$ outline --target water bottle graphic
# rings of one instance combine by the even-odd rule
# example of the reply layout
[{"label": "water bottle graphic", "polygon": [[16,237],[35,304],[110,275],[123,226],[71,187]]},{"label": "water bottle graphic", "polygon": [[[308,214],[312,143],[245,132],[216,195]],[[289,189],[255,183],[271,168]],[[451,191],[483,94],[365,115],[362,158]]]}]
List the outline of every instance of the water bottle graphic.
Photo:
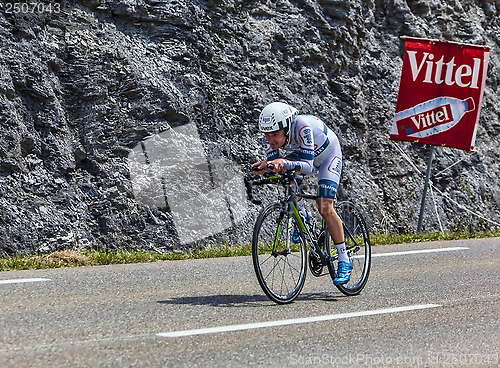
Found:
[{"label": "water bottle graphic", "polygon": [[391,135],[404,135],[414,138],[423,138],[449,130],[459,122],[465,114],[475,110],[475,105],[472,97],[462,100],[452,97],[442,96],[419,104],[411,108],[402,111],[395,114],[393,125],[391,131]]}]

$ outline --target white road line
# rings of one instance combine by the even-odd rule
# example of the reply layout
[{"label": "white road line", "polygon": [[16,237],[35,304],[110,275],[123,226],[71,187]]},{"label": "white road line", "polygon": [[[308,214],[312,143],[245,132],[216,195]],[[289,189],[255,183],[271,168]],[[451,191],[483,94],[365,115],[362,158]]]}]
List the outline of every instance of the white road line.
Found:
[{"label": "white road line", "polygon": [[51,281],[50,279],[36,278],[30,278],[28,279],[18,279],[4,280],[0,280],[0,284],[6,284],[23,283],[36,282]]},{"label": "white road line", "polygon": [[271,327],[318,322],[358,317],[394,313],[417,310],[439,307],[442,305],[434,304],[427,304],[423,305],[417,305],[384,309],[329,315],[283,320],[263,322],[215,327],[189,330],[158,333],[157,336],[164,337],[182,337],[218,333],[237,331]]},{"label": "white road line", "polygon": [[385,253],[379,253],[373,254],[372,252],[372,257],[376,257],[397,256],[404,255],[419,254],[428,253],[454,251],[471,249],[467,247],[449,247],[451,248],[446,248],[426,249],[422,250],[406,251],[397,252]]}]

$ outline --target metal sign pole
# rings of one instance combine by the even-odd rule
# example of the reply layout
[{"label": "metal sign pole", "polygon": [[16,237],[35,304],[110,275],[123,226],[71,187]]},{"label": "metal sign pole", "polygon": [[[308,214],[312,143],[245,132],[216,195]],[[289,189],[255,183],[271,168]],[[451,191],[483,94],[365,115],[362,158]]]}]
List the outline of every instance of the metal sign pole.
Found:
[{"label": "metal sign pole", "polygon": [[418,223],[417,232],[420,233],[422,232],[422,226],[423,218],[425,207],[425,201],[429,183],[432,166],[432,162],[434,157],[435,146],[431,144],[430,149],[430,155],[426,172],[426,176],[425,178],[421,204],[419,219]]}]

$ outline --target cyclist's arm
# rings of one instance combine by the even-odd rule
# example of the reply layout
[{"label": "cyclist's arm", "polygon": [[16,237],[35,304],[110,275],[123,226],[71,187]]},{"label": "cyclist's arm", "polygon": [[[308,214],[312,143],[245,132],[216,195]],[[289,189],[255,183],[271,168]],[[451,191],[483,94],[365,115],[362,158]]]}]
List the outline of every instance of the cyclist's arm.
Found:
[{"label": "cyclist's arm", "polygon": [[298,134],[298,141],[300,142],[300,146],[296,149],[284,159],[284,168],[287,170],[292,170],[299,167],[301,172],[306,175],[311,174],[315,172],[314,161],[314,145],[312,129],[309,125],[304,125],[299,129]]},{"label": "cyclist's arm", "polygon": [[[288,170],[293,170],[299,167],[301,172],[306,175],[314,173],[316,169],[313,164],[314,160],[314,151],[301,148],[302,149],[297,150],[286,156],[286,158],[284,159],[279,158],[279,154],[273,155],[275,154],[270,155],[268,154],[267,161],[262,161],[258,163],[254,164],[265,171],[266,166],[267,168],[267,163],[273,163],[275,167],[272,171],[277,172]],[[272,153],[277,152],[278,151],[272,151]]]},{"label": "cyclist's arm", "polygon": [[314,173],[316,169],[313,164],[314,154],[305,154],[294,152],[289,155],[283,160],[283,165],[286,170],[293,170],[298,167],[303,174],[308,175]]}]

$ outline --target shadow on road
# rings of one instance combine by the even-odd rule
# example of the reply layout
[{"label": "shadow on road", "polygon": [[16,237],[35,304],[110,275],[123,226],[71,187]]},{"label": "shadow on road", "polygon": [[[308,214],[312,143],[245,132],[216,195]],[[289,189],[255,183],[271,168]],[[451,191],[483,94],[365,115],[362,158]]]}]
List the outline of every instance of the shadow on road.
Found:
[{"label": "shadow on road", "polygon": [[[260,294],[258,295],[215,295],[180,297],[167,300],[158,301],[159,304],[176,305],[208,305],[216,307],[251,307],[274,306],[278,305],[271,301],[265,295]],[[337,302],[339,296],[335,296],[330,293],[303,293],[291,304],[307,301]]]}]

